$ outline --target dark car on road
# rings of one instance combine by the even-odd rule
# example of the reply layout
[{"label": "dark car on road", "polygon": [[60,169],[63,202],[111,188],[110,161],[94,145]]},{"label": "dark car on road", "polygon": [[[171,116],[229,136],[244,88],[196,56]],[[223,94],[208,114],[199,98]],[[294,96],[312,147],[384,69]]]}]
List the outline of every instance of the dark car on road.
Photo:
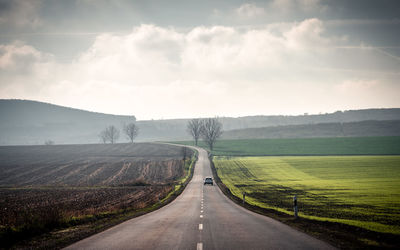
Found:
[{"label": "dark car on road", "polygon": [[206,177],[204,181],[204,185],[209,185],[207,184],[212,185],[213,185],[213,179],[210,177]]}]

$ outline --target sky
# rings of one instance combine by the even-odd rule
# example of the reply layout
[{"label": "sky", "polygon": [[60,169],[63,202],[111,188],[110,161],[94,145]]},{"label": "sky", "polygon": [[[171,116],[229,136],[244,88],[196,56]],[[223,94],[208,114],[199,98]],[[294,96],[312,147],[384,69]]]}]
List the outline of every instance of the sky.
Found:
[{"label": "sky", "polygon": [[150,0],[146,1],[98,0],[0,0],[0,99],[29,99],[97,112],[137,116],[138,120],[225,116],[318,114],[343,110],[374,108],[400,108],[400,2],[396,0],[338,0],[204,1]]}]

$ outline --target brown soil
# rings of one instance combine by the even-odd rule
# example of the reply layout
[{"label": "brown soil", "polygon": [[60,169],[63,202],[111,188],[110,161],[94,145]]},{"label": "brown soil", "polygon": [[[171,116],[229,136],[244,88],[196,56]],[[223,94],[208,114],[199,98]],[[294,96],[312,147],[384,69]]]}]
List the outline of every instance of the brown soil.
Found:
[{"label": "brown soil", "polygon": [[[33,248],[59,248],[128,219],[153,210],[173,200],[183,189],[187,183],[166,200],[160,201],[174,190],[175,183],[186,174],[187,170],[183,165],[182,148],[169,145],[162,145],[147,143],[135,144],[91,145],[20,146],[10,147],[0,147],[0,239],[2,247]],[[186,158],[191,158],[193,152],[189,149],[186,153]]]}]

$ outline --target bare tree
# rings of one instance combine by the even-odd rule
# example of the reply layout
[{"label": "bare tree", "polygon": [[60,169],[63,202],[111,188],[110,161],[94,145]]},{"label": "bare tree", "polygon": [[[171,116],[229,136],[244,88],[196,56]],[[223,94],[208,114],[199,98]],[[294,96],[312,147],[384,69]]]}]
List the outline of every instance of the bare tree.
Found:
[{"label": "bare tree", "polygon": [[193,119],[188,122],[187,129],[188,133],[192,135],[192,136],[195,141],[195,145],[197,146],[198,144],[198,140],[200,137],[201,133],[202,123],[200,119]]},{"label": "bare tree", "polygon": [[202,120],[201,133],[201,135],[206,144],[209,146],[210,150],[213,150],[213,147],[216,141],[222,134],[223,133],[222,128],[222,123],[216,118],[208,118]]},{"label": "bare tree", "polygon": [[99,135],[100,139],[104,144],[107,143],[107,135],[106,128],[105,130],[101,131]]},{"label": "bare tree", "polygon": [[109,141],[112,145],[113,144],[118,140],[119,136],[119,131],[115,126],[111,125],[111,126],[106,127],[100,134],[99,136],[101,140],[105,143]]},{"label": "bare tree", "polygon": [[54,145],[55,144],[54,141],[50,140],[46,140],[44,144],[47,145]]},{"label": "bare tree", "polygon": [[119,136],[119,130],[114,126],[112,125],[106,128],[106,133],[108,141],[110,141],[111,144],[113,144],[118,140]]},{"label": "bare tree", "polygon": [[134,139],[138,134],[139,129],[134,123],[130,123],[126,125],[125,124],[123,130],[125,134],[131,142],[132,144]]}]

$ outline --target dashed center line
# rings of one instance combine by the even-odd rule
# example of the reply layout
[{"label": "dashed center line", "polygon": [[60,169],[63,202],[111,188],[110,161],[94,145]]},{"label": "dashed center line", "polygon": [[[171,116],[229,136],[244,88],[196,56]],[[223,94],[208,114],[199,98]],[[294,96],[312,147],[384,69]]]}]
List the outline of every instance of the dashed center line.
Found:
[{"label": "dashed center line", "polygon": [[[204,195],[204,186],[203,189],[201,191],[201,207],[200,214],[201,212],[200,218],[203,218],[203,211]],[[197,243],[197,250],[203,250],[203,244],[204,243],[201,242]],[[199,224],[199,230],[202,231],[203,229],[203,224]],[[200,235],[200,241],[203,241],[201,240],[202,236],[201,238],[201,232]]]}]

